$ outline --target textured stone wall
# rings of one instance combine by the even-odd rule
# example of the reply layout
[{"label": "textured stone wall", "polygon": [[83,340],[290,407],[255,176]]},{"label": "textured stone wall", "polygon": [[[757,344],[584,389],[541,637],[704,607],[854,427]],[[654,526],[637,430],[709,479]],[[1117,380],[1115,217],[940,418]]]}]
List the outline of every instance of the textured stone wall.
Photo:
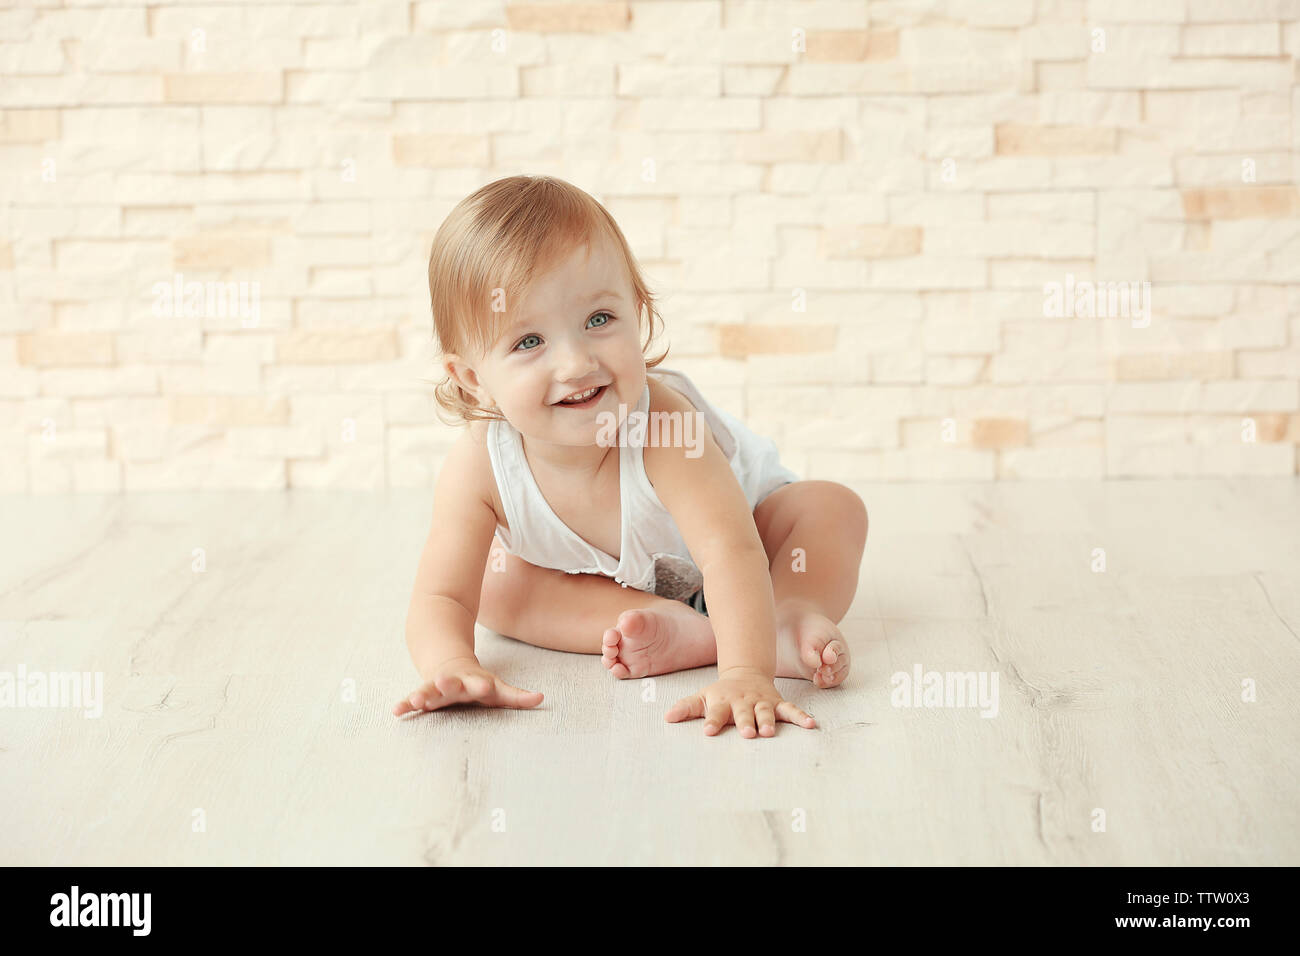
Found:
[{"label": "textured stone wall", "polygon": [[673,357],[713,399],[777,440],[788,463],[807,478],[962,479],[1296,474],[1300,425],[1300,0],[952,0],[948,2],[780,2],[480,3],[476,2],[112,3],[8,0],[0,23],[0,490],[42,492],[240,488],[429,486],[456,431],[437,422],[426,378],[436,375],[425,271],[432,234],[455,202],[491,179],[522,172],[556,174],[590,191],[617,217],[661,298]]}]

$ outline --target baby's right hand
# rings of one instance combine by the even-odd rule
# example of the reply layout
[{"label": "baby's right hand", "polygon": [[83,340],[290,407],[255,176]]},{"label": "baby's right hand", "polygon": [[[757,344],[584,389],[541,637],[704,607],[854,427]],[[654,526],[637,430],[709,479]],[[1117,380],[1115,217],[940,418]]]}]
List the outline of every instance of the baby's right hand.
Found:
[{"label": "baby's right hand", "polygon": [[460,657],[446,660],[438,666],[433,675],[410,695],[396,704],[391,712],[397,717],[411,711],[434,710],[455,703],[477,703],[490,707],[526,709],[536,707],[543,699],[541,692],[525,691],[507,683],[481,666],[476,657]]}]

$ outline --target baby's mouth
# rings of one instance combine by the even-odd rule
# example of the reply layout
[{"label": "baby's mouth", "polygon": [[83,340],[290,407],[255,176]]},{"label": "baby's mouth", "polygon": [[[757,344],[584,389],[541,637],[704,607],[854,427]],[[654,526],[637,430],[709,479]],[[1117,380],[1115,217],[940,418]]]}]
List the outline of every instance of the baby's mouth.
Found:
[{"label": "baby's mouth", "polygon": [[581,395],[583,396],[577,399],[563,400],[552,404],[558,406],[580,408],[590,406],[599,400],[603,395],[608,386],[602,385]]}]

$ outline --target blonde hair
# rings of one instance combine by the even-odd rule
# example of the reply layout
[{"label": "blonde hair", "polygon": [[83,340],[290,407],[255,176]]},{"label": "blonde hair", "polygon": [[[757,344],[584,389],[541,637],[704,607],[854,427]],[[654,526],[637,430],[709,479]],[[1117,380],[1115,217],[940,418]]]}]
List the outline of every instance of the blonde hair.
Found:
[{"label": "blonde hair", "polygon": [[[654,299],[623,233],[605,207],[580,188],[555,177],[520,175],[496,180],[465,198],[452,210],[435,235],[429,259],[428,274],[434,333],[443,354],[469,355],[487,352],[509,320],[509,313],[492,311],[493,296],[503,289],[508,303],[519,303],[533,278],[576,248],[603,234],[621,251],[630,276],[639,325],[644,321],[647,331],[642,353],[648,348],[662,322]],[[499,411],[482,408],[448,373],[434,390],[438,406],[452,415],[451,425],[476,420],[504,420]],[[647,369],[661,363],[667,356],[667,348],[661,355],[646,360]]]}]

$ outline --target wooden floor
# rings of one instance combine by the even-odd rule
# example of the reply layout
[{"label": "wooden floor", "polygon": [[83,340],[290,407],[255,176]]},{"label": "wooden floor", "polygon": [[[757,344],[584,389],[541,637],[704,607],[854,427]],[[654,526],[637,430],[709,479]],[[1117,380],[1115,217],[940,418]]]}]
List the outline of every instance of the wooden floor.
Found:
[{"label": "wooden floor", "polygon": [[[1300,864],[1300,482],[1286,478],[1136,482],[859,485],[872,522],[857,601],[842,626],[854,649],[854,671],[844,686],[826,691],[785,678],[777,686],[821,721],[815,732],[782,723],[774,739],[742,739],[733,727],[710,739],[699,722],[665,724],[670,703],[712,681],[713,668],[620,683],[592,656],[545,651],[480,629],[480,659],[515,684],[547,694],[535,712],[461,708],[397,720],[389,708],[416,684],[402,635],[408,596],[431,509],[430,493],[256,493],[0,498],[0,672],[103,672],[102,717],[66,707],[0,708],[0,864],[797,864]],[[894,707],[893,674],[927,671],[998,674],[997,716],[968,707]],[[1253,682],[1257,700],[1243,701],[1243,682]]]}]

